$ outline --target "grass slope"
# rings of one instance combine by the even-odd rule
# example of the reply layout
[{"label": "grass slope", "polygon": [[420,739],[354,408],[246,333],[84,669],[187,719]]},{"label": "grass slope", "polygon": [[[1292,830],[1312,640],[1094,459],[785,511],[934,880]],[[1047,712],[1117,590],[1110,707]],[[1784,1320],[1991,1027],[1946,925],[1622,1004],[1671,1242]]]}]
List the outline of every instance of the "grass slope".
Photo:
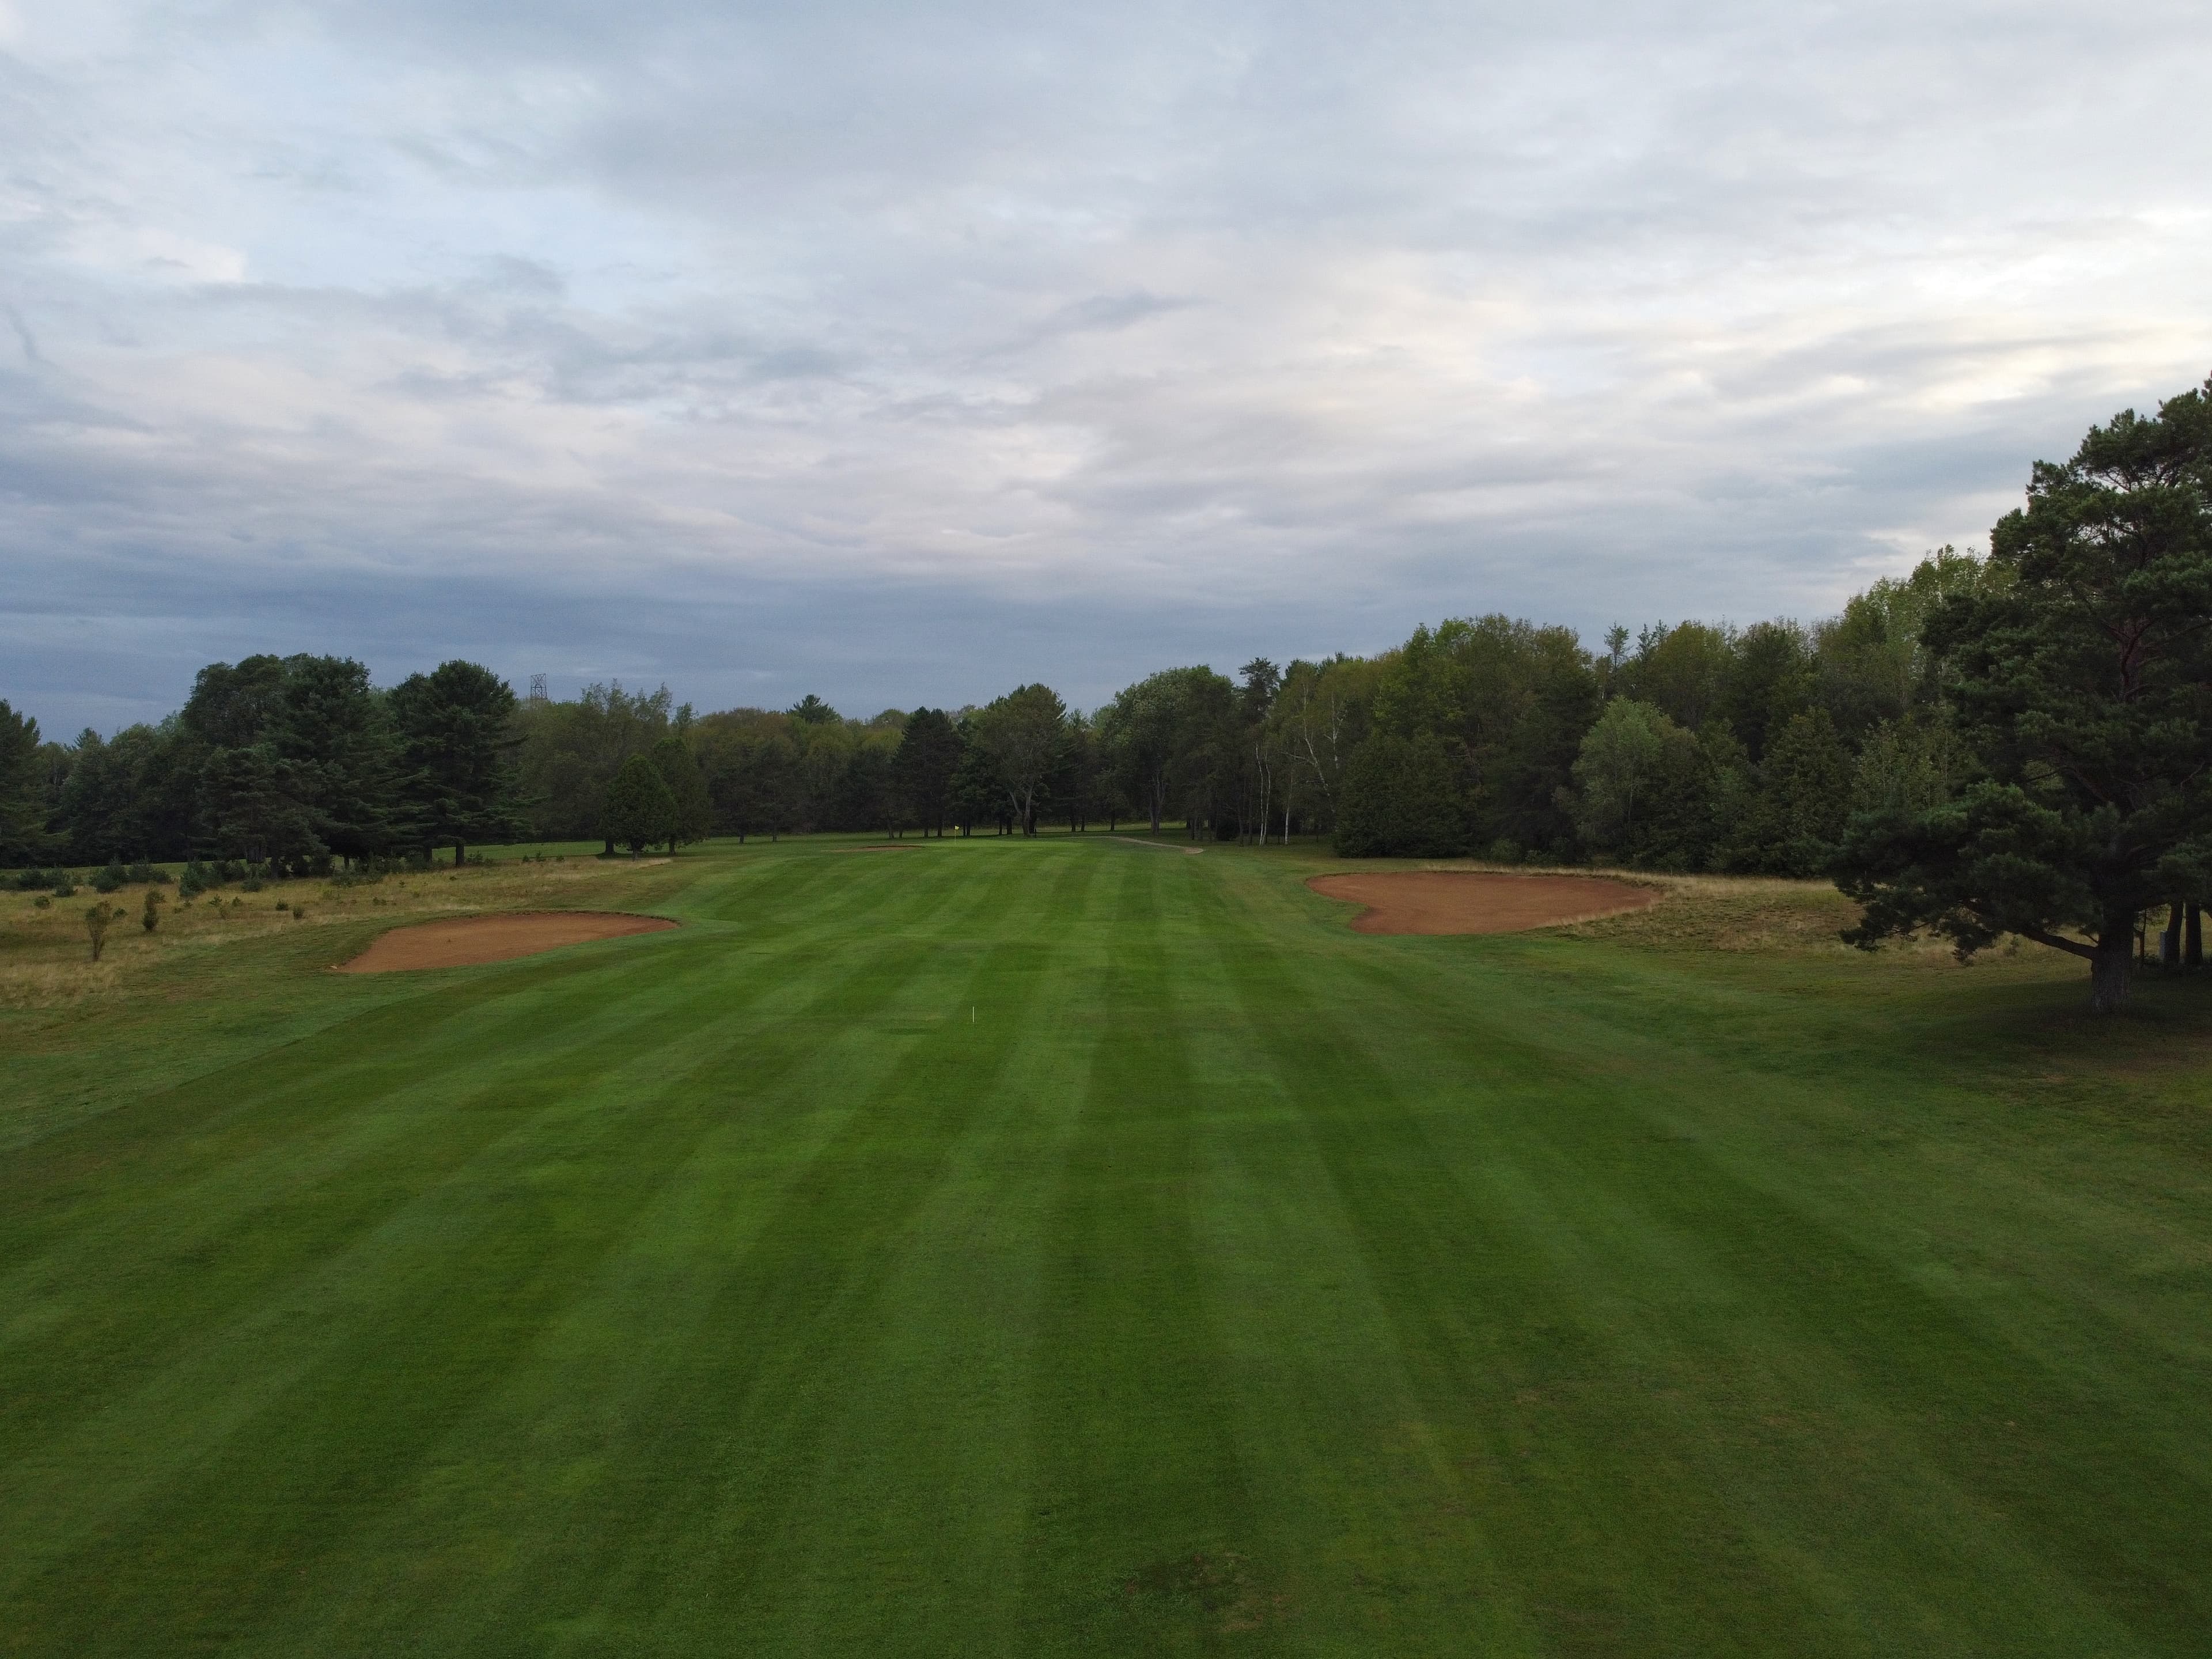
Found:
[{"label": "grass slope", "polygon": [[579,878],[573,899],[679,915],[684,930],[479,969],[359,981],[316,970],[392,918],[381,911],[155,958],[88,1009],[0,1019],[0,1654],[828,1653],[2189,1654],[2212,1628],[2212,1012],[2197,987],[2150,986],[2143,1015],[2117,1029],[2081,1020],[2073,966],[2027,957],[1970,970],[1822,948],[1692,893],[1583,937],[1373,939],[1300,884],[1313,859],[1058,839],[860,854],[823,841],[708,851],[649,870]]}]

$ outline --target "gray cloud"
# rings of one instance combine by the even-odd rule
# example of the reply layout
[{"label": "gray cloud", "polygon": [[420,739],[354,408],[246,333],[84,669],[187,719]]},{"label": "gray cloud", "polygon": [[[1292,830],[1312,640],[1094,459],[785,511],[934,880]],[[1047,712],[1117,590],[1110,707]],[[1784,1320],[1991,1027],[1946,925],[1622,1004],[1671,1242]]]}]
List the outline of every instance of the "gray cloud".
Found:
[{"label": "gray cloud", "polygon": [[713,702],[961,702],[1042,675],[1085,703],[1169,661],[1382,647],[1425,618],[1498,608],[1595,629],[1617,618],[1815,614],[1935,543],[1978,539],[2039,457],[2067,451],[2089,421],[2183,388],[2212,368],[2201,92],[2212,28],[2197,7],[2151,4],[2124,32],[2061,6],[1872,5],[1822,13],[1721,3],[1360,10],[1183,3],[1064,15],[1006,5],[714,9],[653,0],[635,5],[0,0],[0,289],[21,350],[0,378],[0,693],[64,731],[165,711],[201,662],[258,648],[351,651],[389,678],[455,653],[566,684],[617,674]]}]

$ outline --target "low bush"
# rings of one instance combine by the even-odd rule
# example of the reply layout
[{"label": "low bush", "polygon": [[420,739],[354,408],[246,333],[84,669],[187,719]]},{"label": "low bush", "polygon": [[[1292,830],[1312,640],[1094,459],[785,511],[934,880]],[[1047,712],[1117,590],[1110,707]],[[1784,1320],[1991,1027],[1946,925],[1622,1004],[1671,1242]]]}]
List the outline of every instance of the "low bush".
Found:
[{"label": "low bush", "polygon": [[111,862],[108,866],[102,867],[92,878],[92,885],[96,892],[106,895],[118,891],[130,879],[127,871],[118,863]]},{"label": "low bush", "polygon": [[87,909],[85,915],[92,961],[98,963],[103,949],[109,927],[113,921],[123,914],[119,908],[111,908],[103,897]]}]

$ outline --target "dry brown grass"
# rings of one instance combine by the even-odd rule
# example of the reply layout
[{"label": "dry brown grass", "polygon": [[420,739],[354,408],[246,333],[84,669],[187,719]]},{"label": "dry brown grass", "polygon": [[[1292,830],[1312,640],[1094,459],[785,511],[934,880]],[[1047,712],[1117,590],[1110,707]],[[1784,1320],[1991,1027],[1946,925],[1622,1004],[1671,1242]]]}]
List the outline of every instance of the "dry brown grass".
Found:
[{"label": "dry brown grass", "polygon": [[212,969],[224,953],[271,937],[344,926],[357,947],[362,922],[373,920],[395,926],[451,912],[592,908],[626,896],[647,902],[637,890],[670,864],[667,859],[604,861],[583,858],[553,863],[502,861],[392,876],[378,884],[345,888],[319,879],[284,881],[247,894],[235,885],[165,905],[157,931],[149,935],[137,925],[138,887],[113,896],[126,901],[130,914],[111,928],[101,961],[91,962],[83,912],[100,896],[85,889],[70,899],[51,898],[42,909],[33,894],[0,894],[0,1008],[51,1009],[129,996],[144,988],[163,967],[185,965],[196,957]]}]

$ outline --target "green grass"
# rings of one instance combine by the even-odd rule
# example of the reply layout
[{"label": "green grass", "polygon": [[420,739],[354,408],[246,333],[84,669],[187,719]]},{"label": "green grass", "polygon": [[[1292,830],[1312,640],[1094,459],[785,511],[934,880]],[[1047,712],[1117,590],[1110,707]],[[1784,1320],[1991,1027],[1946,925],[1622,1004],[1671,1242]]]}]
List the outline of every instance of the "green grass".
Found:
[{"label": "green grass", "polygon": [[[2192,1654],[2212,1642],[2212,987],[2151,983],[2128,1021],[2087,1021],[2075,964],[2029,953],[1969,969],[1807,944],[1711,949],[1687,890],[1633,926],[1479,940],[1368,939],[1299,883],[1315,857],[1215,848],[1199,858],[1067,837],[860,854],[822,840],[708,850],[605,880],[685,927],[483,969],[352,979],[319,969],[392,918],[359,914],[147,961],[83,1009],[0,1012],[0,1654]],[[1784,938],[1728,913],[1728,938]]]}]

